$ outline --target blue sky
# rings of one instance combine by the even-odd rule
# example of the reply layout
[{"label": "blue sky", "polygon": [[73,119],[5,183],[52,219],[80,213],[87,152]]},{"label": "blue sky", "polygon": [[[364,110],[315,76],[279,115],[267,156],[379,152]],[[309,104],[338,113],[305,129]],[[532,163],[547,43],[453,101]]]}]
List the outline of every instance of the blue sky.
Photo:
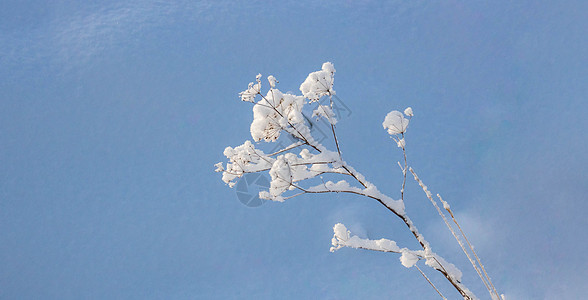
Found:
[{"label": "blue sky", "polygon": [[[329,60],[336,66],[335,91],[352,114],[336,125],[344,159],[389,195],[399,198],[400,176],[396,163],[402,156],[381,126],[387,112],[411,106],[415,113],[407,135],[408,160],[428,186],[451,202],[498,288],[511,299],[575,299],[587,297],[588,266],[582,255],[588,250],[586,189],[588,68],[586,3],[581,1],[345,1],[282,2],[278,1],[105,1],[99,2],[3,0],[0,13],[0,299],[155,299],[275,299],[298,298],[345,299],[435,299],[439,298],[414,269],[404,269],[394,255],[347,249],[329,253],[333,224],[340,222],[370,238],[389,238],[414,247],[402,224],[376,203],[344,195],[307,196],[253,208],[244,206],[214,171],[213,163],[224,161],[223,149],[250,140],[251,106],[239,101],[237,96],[258,73],[277,76],[281,90],[296,92],[307,75]],[[488,296],[419,187],[408,181],[406,209],[437,251],[464,271],[464,282],[480,297]],[[458,296],[436,273],[429,274],[450,299]]]}]

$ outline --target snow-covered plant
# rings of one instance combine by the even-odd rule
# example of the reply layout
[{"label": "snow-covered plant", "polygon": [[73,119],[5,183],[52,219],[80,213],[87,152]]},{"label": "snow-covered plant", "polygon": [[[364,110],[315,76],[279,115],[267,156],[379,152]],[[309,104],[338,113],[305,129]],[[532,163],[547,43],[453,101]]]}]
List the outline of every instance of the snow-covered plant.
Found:
[{"label": "snow-covered plant", "polygon": [[[337,117],[334,111],[332,97],[336,94],[333,89],[335,69],[333,63],[325,62],[319,71],[310,73],[300,87],[303,96],[282,92],[275,87],[278,82],[274,76],[268,76],[269,90],[262,94],[261,74],[256,76],[256,81],[249,84],[248,88],[239,94],[242,101],[253,103],[253,121],[249,127],[253,141],[275,142],[284,133],[293,137],[294,143],[281,147],[272,153],[265,153],[250,141],[245,141],[241,146],[225,148],[224,153],[228,160],[227,164],[220,163],[216,164],[216,172],[222,172],[222,180],[232,188],[237,180],[247,173],[267,172],[271,178],[269,189],[259,193],[259,198],[280,202],[306,194],[331,193],[348,193],[370,198],[378,202],[406,224],[407,228],[419,244],[421,249],[400,248],[395,241],[387,239],[373,240],[360,238],[353,234],[341,223],[334,225],[331,252],[345,247],[395,253],[399,254],[400,263],[407,268],[415,267],[439,294],[442,298],[446,299],[424,273],[418,265],[421,261],[427,266],[441,273],[464,299],[478,299],[461,281],[462,273],[458,268],[435,253],[429,243],[416,227],[405,210],[404,193],[407,174],[411,173],[456,239],[489,292],[492,299],[501,299],[472,246],[459,225],[448,203],[436,194],[459,231],[459,235],[436,202],[431,193],[413,169],[407,165],[405,135],[411,119],[414,115],[410,106],[403,111],[392,111],[385,116],[383,126],[402,150],[404,158],[403,164],[399,163],[403,176],[400,200],[396,200],[386,195],[342,158],[335,129]],[[315,138],[303,112],[305,104],[318,102],[311,117],[324,119],[331,128],[335,149],[331,151]],[[333,181],[324,181],[323,176],[333,177]],[[315,182],[316,177],[320,177],[320,183]],[[325,103],[319,103],[323,98]]]}]

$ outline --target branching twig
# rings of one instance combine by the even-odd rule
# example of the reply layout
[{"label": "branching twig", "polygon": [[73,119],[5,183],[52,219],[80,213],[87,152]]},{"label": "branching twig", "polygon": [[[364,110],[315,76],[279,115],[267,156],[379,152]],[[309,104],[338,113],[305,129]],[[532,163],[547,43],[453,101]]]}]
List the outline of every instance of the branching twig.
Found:
[{"label": "branching twig", "polygon": [[[453,272],[455,267],[433,252],[429,244],[413,223],[405,211],[404,204],[407,171],[410,170],[427,195],[462,248],[491,294],[498,294],[473,248],[449,208],[448,211],[474,255],[480,268],[476,264],[443,213],[413,169],[408,167],[404,135],[408,123],[400,112],[400,126],[387,116],[384,125],[390,134],[400,134],[400,140],[395,140],[403,152],[404,166],[400,165],[403,175],[400,200],[394,200],[381,192],[361,174],[343,160],[333,118],[333,96],[332,83],[334,68],[331,63],[324,63],[322,71],[331,73],[321,73],[326,84],[316,77],[317,72],[311,74],[301,87],[304,96],[312,101],[319,101],[322,96],[329,95],[330,108],[319,104],[322,113],[316,111],[319,116],[324,115],[328,119],[336,149],[336,154],[328,150],[319,142],[314,139],[309,128],[296,117],[290,120],[292,109],[294,109],[294,116],[299,116],[302,108],[291,98],[280,98],[278,104],[275,98],[276,92],[281,93],[275,88],[275,78],[269,78],[271,87],[267,97],[261,93],[260,74],[256,79],[258,83],[252,90],[252,83],[248,90],[242,93],[244,100],[272,110],[263,110],[261,122],[262,129],[256,129],[258,134],[252,134],[255,140],[275,140],[279,135],[279,131],[284,130],[299,141],[268,155],[259,153],[252,145],[252,150],[241,148],[237,150],[228,149],[225,155],[230,158],[232,165],[227,164],[227,171],[221,166],[216,171],[224,171],[223,180],[233,186],[233,179],[247,173],[270,171],[272,182],[269,193],[265,192],[265,198],[280,201],[293,198],[306,194],[331,193],[350,193],[376,200],[391,212],[402,220],[423,249],[416,252],[410,252],[417,259],[425,259],[427,265],[440,272],[465,299],[475,299],[475,295],[460,283],[461,272]],[[352,187],[345,181],[335,183],[323,181],[323,185],[307,188],[301,186],[299,182],[327,173],[351,176],[362,188]],[[281,154],[299,147],[305,147],[303,151],[314,150],[320,154],[303,153],[295,157]],[[401,258],[404,266],[415,262],[414,258],[404,256],[409,250],[405,249]],[[416,267],[421,274],[443,299],[446,299],[421,269]],[[355,248],[389,252],[397,252],[393,249],[365,248],[359,246]],[[281,196],[288,190],[300,191],[289,196]],[[408,107],[404,114],[411,117],[413,111]],[[256,103],[254,98],[261,95],[261,100]],[[393,111],[391,116],[398,116],[398,111]],[[320,83],[321,87],[316,86],[316,82]],[[263,126],[263,121],[268,122]]]}]

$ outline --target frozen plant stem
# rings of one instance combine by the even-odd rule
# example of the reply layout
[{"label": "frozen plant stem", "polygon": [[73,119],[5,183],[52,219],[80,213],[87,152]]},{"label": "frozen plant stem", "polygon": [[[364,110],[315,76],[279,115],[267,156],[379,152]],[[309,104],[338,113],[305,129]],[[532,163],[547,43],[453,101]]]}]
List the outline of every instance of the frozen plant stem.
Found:
[{"label": "frozen plant stem", "polygon": [[[454,223],[458,226],[461,234],[466,241],[469,247],[469,249],[474,255],[480,267],[476,263],[472,258],[469,251],[465,247],[463,243],[451,225],[442,211],[437,204],[428,188],[418,176],[413,168],[409,168],[415,180],[423,190],[433,206],[435,207],[438,213],[442,218],[447,227],[450,231],[467,257],[473,267],[484,284],[492,299],[499,299],[500,296],[492,284],[482,264],[469,241],[465,235],[456,219],[451,211],[449,204],[441,198],[441,197],[438,193],[437,196],[443,204],[444,207],[450,214]],[[484,274],[483,275],[481,269],[483,270]]]},{"label": "frozen plant stem", "polygon": [[[447,210],[451,217],[454,223],[455,223],[464,239],[468,245],[469,248],[475,257],[480,267],[484,274],[485,279],[490,286],[492,290],[491,295],[496,298],[500,300],[500,295],[495,287],[486,271],[486,270],[480,259],[477,254],[474,248],[469,241],[469,240],[456,219],[448,203],[438,194],[436,195],[443,204],[445,209]],[[492,294],[493,291],[493,296]]]},{"label": "frozen plant stem", "polygon": [[486,288],[492,296],[492,292],[489,287],[488,284],[474,261],[471,257],[469,252],[467,251],[462,242],[451,225],[448,221],[445,215],[441,210],[434,199],[431,194],[427,187],[417,175],[415,171],[410,167],[410,171],[414,177],[415,181],[417,181],[419,185],[423,190],[433,206],[435,207],[438,213],[442,218],[447,227],[450,231],[460,246],[462,250],[466,255],[468,259],[479,276],[483,282]]},{"label": "frozen plant stem", "polygon": [[[376,200],[403,221],[422,249],[415,251],[397,247],[394,241],[382,239],[377,241],[363,240],[356,237],[349,237],[349,233],[336,225],[336,233],[331,250],[347,247],[396,253],[401,254],[400,260],[406,268],[416,266],[418,270],[444,300],[445,298],[426,275],[415,263],[422,259],[426,265],[441,273],[464,299],[476,299],[473,293],[461,283],[461,271],[433,251],[431,246],[419,231],[405,211],[404,196],[408,167],[404,136],[410,119],[413,115],[411,107],[403,112],[393,111],[386,116],[383,126],[394,139],[403,152],[404,166],[401,165],[403,176],[400,200],[395,200],[379,191],[377,187],[370,182],[343,159],[335,128],[336,116],[333,111],[333,86],[335,69],[331,63],[324,63],[321,70],[309,74],[306,80],[300,85],[301,96],[281,92],[275,86],[278,81],[272,76],[267,76],[271,87],[265,96],[261,91],[261,75],[256,76],[256,83],[250,83],[248,89],[239,94],[242,100],[253,104],[253,121],[250,127],[251,135],[254,141],[275,142],[283,132],[292,135],[297,141],[270,154],[266,154],[249,141],[235,148],[227,147],[223,153],[229,161],[224,167],[222,163],[215,164],[217,172],[223,172],[222,180],[233,188],[236,180],[249,173],[268,172],[271,177],[269,190],[259,192],[260,198],[281,202],[307,194],[338,193],[349,193]],[[318,107],[312,115],[325,119],[330,125],[336,151],[330,151],[313,137],[311,129],[305,122],[308,118],[302,112],[305,103],[317,103]],[[344,178],[336,182],[323,180],[323,175]],[[322,184],[312,185],[309,181],[320,176]],[[321,97],[328,97],[330,105],[320,105]]]},{"label": "frozen plant stem", "polygon": [[401,141],[402,142],[398,142],[402,149],[403,153],[404,163],[404,167],[402,168],[403,178],[402,186],[401,191],[401,200],[404,200],[404,194],[406,181],[407,173],[407,158],[405,145],[405,141],[404,132],[400,135],[402,136]]}]

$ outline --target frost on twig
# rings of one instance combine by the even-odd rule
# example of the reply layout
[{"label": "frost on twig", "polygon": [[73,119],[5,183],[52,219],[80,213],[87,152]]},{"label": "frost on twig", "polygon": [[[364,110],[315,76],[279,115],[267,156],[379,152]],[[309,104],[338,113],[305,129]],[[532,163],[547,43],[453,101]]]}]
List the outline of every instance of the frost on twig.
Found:
[{"label": "frost on twig", "polygon": [[[476,252],[458,223],[448,202],[444,200],[438,193],[437,195],[438,199],[442,202],[443,207],[450,215],[454,223],[458,228],[462,236],[465,240],[469,248],[467,249],[454,229],[448,221],[447,218],[437,204],[428,188],[418,176],[412,168],[408,168],[412,174],[415,180],[423,190],[433,206],[434,206],[448,228],[473,267],[488,291],[492,299],[500,299],[500,296],[493,284],[483,265]],[[471,255],[471,254],[476,258],[475,262]]]}]

